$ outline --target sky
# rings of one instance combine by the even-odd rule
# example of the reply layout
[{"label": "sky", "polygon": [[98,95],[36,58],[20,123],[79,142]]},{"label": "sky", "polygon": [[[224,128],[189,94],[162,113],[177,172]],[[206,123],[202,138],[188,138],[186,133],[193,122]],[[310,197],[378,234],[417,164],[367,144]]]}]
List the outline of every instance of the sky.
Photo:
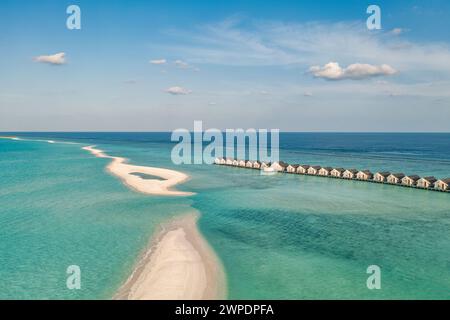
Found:
[{"label": "sky", "polygon": [[[177,1],[99,0],[95,1],[17,0],[1,0],[0,8],[0,131],[170,131],[179,128],[192,129],[194,120],[202,120],[204,128],[278,129],[282,131],[375,132],[450,132],[450,1],[359,1],[243,0]],[[75,4],[81,9],[81,29],[69,30],[66,25],[66,8]],[[381,30],[368,30],[366,21],[370,15],[366,11],[369,5],[378,5],[381,10]]]}]

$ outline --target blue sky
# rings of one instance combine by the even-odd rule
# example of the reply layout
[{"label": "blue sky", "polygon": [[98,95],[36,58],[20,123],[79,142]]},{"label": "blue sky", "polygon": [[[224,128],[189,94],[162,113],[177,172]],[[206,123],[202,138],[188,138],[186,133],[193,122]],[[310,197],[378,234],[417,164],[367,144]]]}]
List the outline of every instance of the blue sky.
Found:
[{"label": "blue sky", "polygon": [[[161,131],[192,127],[194,120],[204,120],[204,127],[231,128],[278,128],[284,131],[450,131],[450,1],[444,1],[217,1],[35,1],[1,0],[0,8],[0,131]],[[382,30],[367,30],[365,22],[368,16],[365,9],[371,4],[380,5]],[[73,3],[81,8],[81,30],[67,30],[66,25],[66,8]],[[59,64],[52,63],[57,53],[65,53]]]}]

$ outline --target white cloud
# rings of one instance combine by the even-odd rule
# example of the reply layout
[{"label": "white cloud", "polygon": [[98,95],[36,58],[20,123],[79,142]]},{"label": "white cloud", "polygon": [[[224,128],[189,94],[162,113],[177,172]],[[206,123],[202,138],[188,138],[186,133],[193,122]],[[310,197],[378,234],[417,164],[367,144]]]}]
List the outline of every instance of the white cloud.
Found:
[{"label": "white cloud", "polygon": [[174,61],[174,64],[178,67],[184,69],[186,69],[190,67],[190,65],[186,62],[181,60],[178,60]]},{"label": "white cloud", "polygon": [[210,107],[211,106],[214,106],[218,104],[215,102],[209,102]]},{"label": "white cloud", "polygon": [[167,63],[167,60],[165,59],[157,59],[156,60],[152,60],[148,61],[152,64],[157,65],[162,65]]},{"label": "white cloud", "polygon": [[226,65],[264,66],[289,65],[315,65],[321,61],[339,61],[346,64],[350,64],[354,61],[362,61],[374,65],[387,64],[393,66],[402,71],[413,71],[450,72],[450,48],[449,43],[424,41],[408,41],[394,34],[400,31],[390,32],[369,32],[363,22],[324,23],[320,22],[298,23],[242,21],[238,19],[229,19],[219,23],[200,26],[192,31],[184,30],[176,30],[168,31],[165,35],[173,40],[171,45],[165,44],[152,44],[159,49],[182,54],[190,62]]},{"label": "white cloud", "polygon": [[55,65],[61,65],[66,63],[65,57],[65,53],[63,52],[59,53],[57,53],[53,55],[44,55],[38,56],[34,58],[34,61],[42,63],[47,63]]},{"label": "white cloud", "polygon": [[303,96],[308,97],[314,96],[313,95],[311,92],[307,91],[303,93]]},{"label": "white cloud", "polygon": [[312,66],[309,70],[315,77],[319,78],[323,78],[329,80],[339,80],[348,79],[357,80],[364,79],[372,77],[381,76],[388,76],[397,73],[397,70],[386,64],[378,66],[367,64],[355,63],[343,68],[336,62],[329,62],[322,67],[318,66]]},{"label": "white cloud", "polygon": [[176,86],[166,89],[165,92],[166,92],[173,95],[187,95],[191,93],[192,93],[192,91],[182,87]]}]

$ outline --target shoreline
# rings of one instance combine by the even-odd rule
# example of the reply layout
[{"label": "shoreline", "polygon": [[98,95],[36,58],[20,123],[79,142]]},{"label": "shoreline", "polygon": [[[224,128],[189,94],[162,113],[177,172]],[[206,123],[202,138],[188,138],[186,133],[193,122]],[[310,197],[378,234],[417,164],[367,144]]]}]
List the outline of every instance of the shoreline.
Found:
[{"label": "shoreline", "polygon": [[211,247],[199,232],[197,225],[199,213],[192,213],[172,220],[160,226],[160,229],[152,239],[150,244],[140,258],[132,274],[116,293],[113,299],[118,300],[203,300],[226,299],[226,287],[225,274],[221,263]]},{"label": "shoreline", "polygon": [[[127,164],[127,159],[121,157],[109,156],[103,151],[94,147],[96,146],[87,146],[81,148],[99,158],[107,158],[113,160],[107,165],[106,169],[113,175],[119,178],[125,185],[134,190],[141,193],[152,195],[177,196],[189,196],[194,195],[194,193],[174,190],[172,190],[173,187],[188,180],[189,176],[181,172],[173,170],[154,167],[140,166]],[[161,178],[164,180],[150,179],[143,179],[142,177],[132,174],[134,173],[141,173]]]}]

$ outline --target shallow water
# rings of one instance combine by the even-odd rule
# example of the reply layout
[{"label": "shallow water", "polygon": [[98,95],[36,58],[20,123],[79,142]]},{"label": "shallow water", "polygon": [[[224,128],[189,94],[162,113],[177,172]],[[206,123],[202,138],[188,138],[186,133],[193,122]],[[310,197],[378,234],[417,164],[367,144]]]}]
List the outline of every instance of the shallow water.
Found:
[{"label": "shallow water", "polygon": [[[175,166],[170,161],[171,144],[164,133],[154,134],[67,134],[54,134],[29,134],[30,138],[76,141],[82,145],[56,144],[41,142],[0,140],[0,238],[0,278],[2,282],[1,298],[110,298],[132,270],[134,263],[159,223],[194,208],[201,212],[200,229],[223,262],[228,279],[229,297],[238,299],[399,298],[450,298],[450,194],[353,181],[283,174],[262,177],[257,171],[217,166]],[[292,162],[377,170],[382,169],[422,175],[450,176],[450,134],[281,134],[281,159]],[[178,189],[197,192],[195,196],[178,198],[145,196],[129,190],[118,180],[105,172],[106,159],[99,159],[80,149],[83,144],[95,144],[110,155],[128,157],[133,164],[174,168],[190,174],[192,179]],[[66,289],[66,267],[72,264],[80,265],[82,272],[82,290]],[[382,269],[382,290],[368,290],[366,286],[366,268],[374,263]]]}]

